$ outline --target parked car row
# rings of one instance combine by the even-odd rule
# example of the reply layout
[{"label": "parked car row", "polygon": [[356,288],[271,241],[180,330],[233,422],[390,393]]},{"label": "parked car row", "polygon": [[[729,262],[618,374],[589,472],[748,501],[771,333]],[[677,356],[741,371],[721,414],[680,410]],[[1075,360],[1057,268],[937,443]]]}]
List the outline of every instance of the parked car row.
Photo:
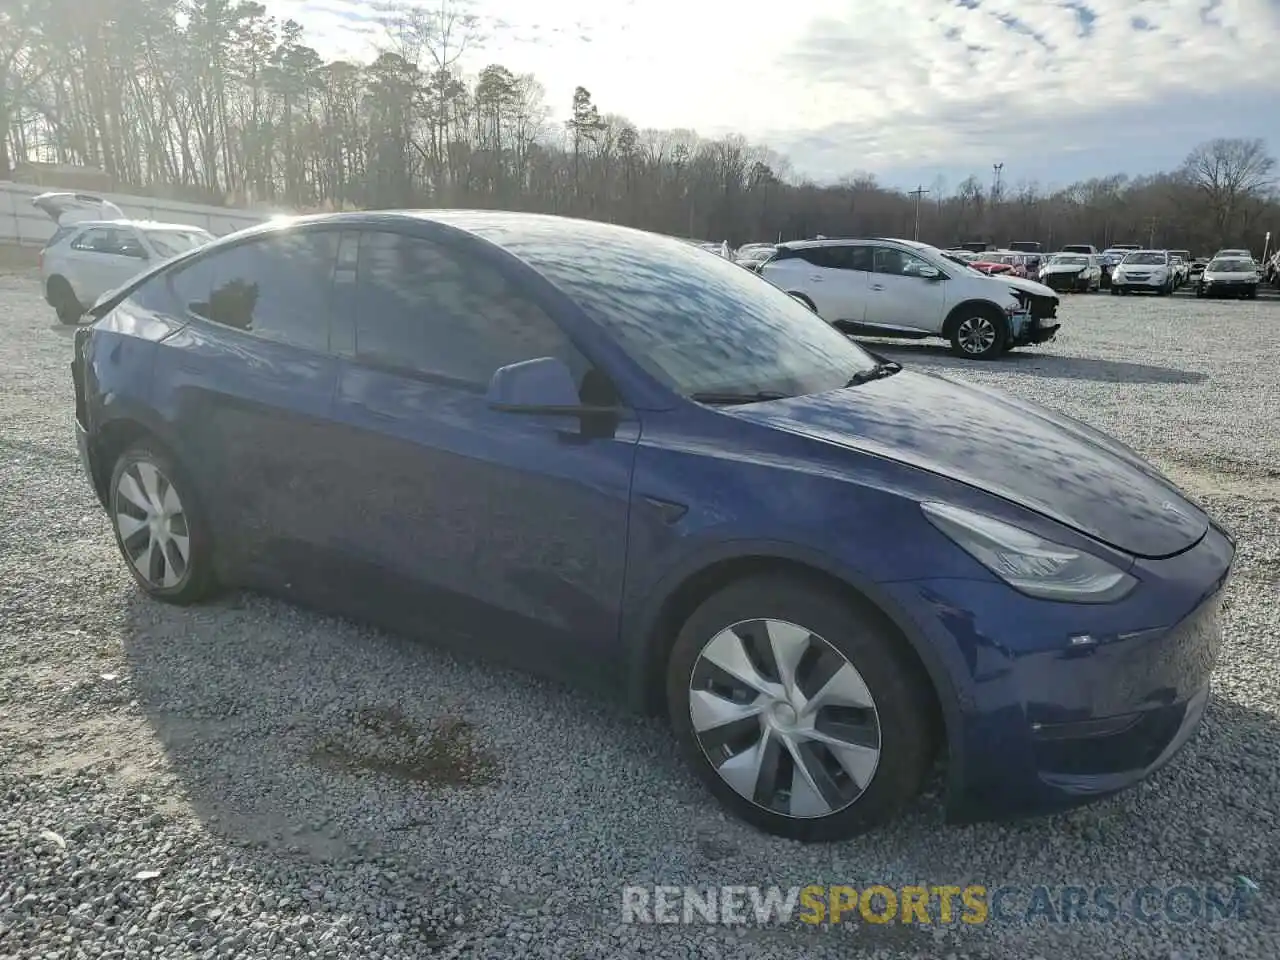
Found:
[{"label": "parked car row", "polygon": [[382,211],[318,216],[254,227],[155,264],[96,303],[73,339],[74,439],[88,483],[111,523],[123,563],[144,593],[166,603],[195,604],[226,586],[254,588],[595,687],[614,702],[668,717],[673,741],[690,767],[728,811],[767,832],[800,841],[842,840],[908,810],[942,759],[947,820],[964,822],[1059,811],[1129,788],[1168,763],[1199,729],[1221,640],[1220,606],[1237,548],[1230,533],[1135,452],[1070,417],[990,388],[920,373],[871,355],[834,328],[846,322],[908,336],[945,335],[967,357],[1053,336],[1058,297],[1032,280],[984,276],[927,245],[886,238],[781,244],[761,271],[777,288],[725,260],[675,240],[604,223],[498,211]]}]

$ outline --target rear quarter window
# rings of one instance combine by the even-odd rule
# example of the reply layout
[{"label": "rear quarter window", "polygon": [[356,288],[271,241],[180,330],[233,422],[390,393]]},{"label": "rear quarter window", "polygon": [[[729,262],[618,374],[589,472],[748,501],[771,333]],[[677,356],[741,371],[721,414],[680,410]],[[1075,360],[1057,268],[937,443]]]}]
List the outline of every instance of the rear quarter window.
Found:
[{"label": "rear quarter window", "polygon": [[59,226],[45,243],[44,248],[46,250],[65,241],[68,237],[77,232],[77,228],[73,226]]}]

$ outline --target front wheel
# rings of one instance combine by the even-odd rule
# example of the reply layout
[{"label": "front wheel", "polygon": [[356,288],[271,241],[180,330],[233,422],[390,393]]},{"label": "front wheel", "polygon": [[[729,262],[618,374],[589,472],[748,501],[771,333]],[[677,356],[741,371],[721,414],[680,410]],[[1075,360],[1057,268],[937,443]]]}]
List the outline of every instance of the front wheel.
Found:
[{"label": "front wheel", "polygon": [[716,798],[736,815],[768,833],[805,842],[839,840],[860,834],[898,815],[917,795],[935,752],[935,714],[927,685],[900,638],[888,634],[878,621],[835,593],[789,576],[765,574],[734,583],[705,600],[680,630],[668,663],[667,698],[671,721],[683,755]]},{"label": "front wheel", "polygon": [[54,308],[60,322],[67,325],[73,325],[79,322],[84,312],[84,308],[67,279],[60,276],[54,276],[48,283],[48,300]]},{"label": "front wheel", "polygon": [[953,353],[970,359],[990,360],[1003,353],[1008,334],[1007,321],[995,308],[977,308],[968,311],[953,325],[950,340]]},{"label": "front wheel", "polygon": [[147,594],[159,600],[180,605],[194,603],[208,595],[215,586],[210,533],[198,504],[193,486],[176,460],[153,445],[145,442],[130,447],[115,463],[109,487],[110,516],[119,548],[136,582]]}]

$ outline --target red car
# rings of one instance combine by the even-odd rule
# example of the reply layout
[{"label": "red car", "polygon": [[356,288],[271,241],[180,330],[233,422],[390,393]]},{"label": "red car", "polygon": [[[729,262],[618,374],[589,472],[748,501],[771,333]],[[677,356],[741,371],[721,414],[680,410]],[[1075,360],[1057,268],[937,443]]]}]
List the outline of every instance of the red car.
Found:
[{"label": "red car", "polygon": [[991,253],[982,255],[976,260],[970,263],[972,267],[990,275],[1011,275],[1021,277],[1027,277],[1027,271],[1021,257],[1015,255]]}]

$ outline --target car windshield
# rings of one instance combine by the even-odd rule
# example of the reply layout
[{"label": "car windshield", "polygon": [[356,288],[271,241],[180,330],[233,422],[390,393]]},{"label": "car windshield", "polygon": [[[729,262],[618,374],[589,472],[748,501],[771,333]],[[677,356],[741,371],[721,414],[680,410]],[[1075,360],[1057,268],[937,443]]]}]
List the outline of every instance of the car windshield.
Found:
[{"label": "car windshield", "polygon": [[1088,262],[1087,257],[1080,255],[1059,255],[1052,258],[1050,262],[1053,265],[1087,266]]},{"label": "car windshield", "polygon": [[212,235],[202,230],[148,230],[146,234],[148,241],[162,257],[172,257],[191,249],[209,242],[214,239]]},{"label": "car windshield", "polygon": [[706,256],[680,242],[644,233],[600,225],[584,225],[567,235],[554,222],[511,230],[479,228],[541,273],[579,303],[594,321],[604,327],[636,363],[681,395],[712,393],[802,395],[843,388],[855,374],[875,368],[876,360],[802,304],[761,277],[726,260]]},{"label": "car windshield", "polygon": [[1253,262],[1241,259],[1216,259],[1208,265],[1206,269],[1211,272],[1234,273],[1253,272],[1255,267]]},{"label": "car windshield", "polygon": [[1165,255],[1161,253],[1147,252],[1129,253],[1124,259],[1123,263],[1126,265],[1165,265],[1166,261]]}]

